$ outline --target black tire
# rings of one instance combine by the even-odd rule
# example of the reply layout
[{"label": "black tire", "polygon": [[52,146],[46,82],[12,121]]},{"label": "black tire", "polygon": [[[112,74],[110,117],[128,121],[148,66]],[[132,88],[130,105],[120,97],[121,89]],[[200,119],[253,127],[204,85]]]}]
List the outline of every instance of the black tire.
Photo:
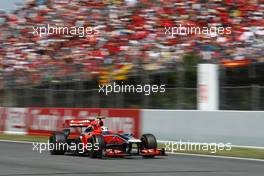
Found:
[{"label": "black tire", "polygon": [[84,150],[83,152],[84,146],[80,138],[78,138],[75,140],[76,150],[74,152],[75,155],[84,155]]},{"label": "black tire", "polygon": [[65,136],[63,132],[55,132],[51,135],[53,136],[50,136],[49,140],[50,146],[49,145],[50,153],[53,155],[63,155],[65,153],[66,149],[66,145],[67,145]]},{"label": "black tire", "polygon": [[90,142],[92,145],[91,149],[89,153],[91,158],[102,158],[103,156],[103,154],[105,150],[106,144],[103,137],[100,135],[95,135],[87,142]]},{"label": "black tire", "polygon": [[[144,134],[143,136],[142,134],[141,141],[141,149],[157,149],[157,142],[155,136],[151,134]],[[156,156],[154,155],[145,155],[147,156],[143,156],[143,158],[153,158]]]},{"label": "black tire", "polygon": [[143,134],[141,138],[141,148],[144,149],[157,149],[157,142],[155,136],[151,134]]}]

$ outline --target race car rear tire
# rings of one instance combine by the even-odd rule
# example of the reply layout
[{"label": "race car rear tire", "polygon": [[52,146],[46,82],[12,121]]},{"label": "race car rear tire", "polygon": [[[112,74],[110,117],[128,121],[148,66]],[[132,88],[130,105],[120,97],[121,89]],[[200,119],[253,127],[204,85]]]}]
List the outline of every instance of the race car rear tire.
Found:
[{"label": "race car rear tire", "polygon": [[152,134],[143,134],[141,138],[142,143],[141,141],[142,150],[143,149],[156,149],[157,147],[157,142],[155,136]]},{"label": "race car rear tire", "polygon": [[49,141],[50,144],[49,149],[51,154],[54,155],[63,155],[65,153],[66,149],[66,144],[67,146],[66,139],[66,138],[63,132],[55,132],[51,135],[53,136],[50,136]]},{"label": "race car rear tire", "polygon": [[90,157],[93,158],[102,158],[103,156],[103,154],[105,150],[106,144],[102,135],[95,135],[87,142],[89,142],[93,145],[90,146],[92,146],[90,151],[89,154],[90,152]]}]

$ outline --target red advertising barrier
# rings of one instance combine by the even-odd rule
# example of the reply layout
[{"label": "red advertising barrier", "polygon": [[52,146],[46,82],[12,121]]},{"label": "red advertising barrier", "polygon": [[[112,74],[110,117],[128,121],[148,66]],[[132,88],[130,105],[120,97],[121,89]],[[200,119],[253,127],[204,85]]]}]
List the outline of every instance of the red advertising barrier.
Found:
[{"label": "red advertising barrier", "polygon": [[49,135],[53,131],[60,131],[63,127],[64,120],[69,119],[83,119],[91,117],[94,117],[98,115],[107,117],[105,120],[105,126],[108,126],[112,131],[122,130],[126,132],[134,134],[135,136],[139,136],[140,132],[140,110],[136,109],[113,109],[107,108],[103,109],[99,108],[7,108],[7,119],[5,124],[7,127],[7,131],[25,132],[30,135]]}]

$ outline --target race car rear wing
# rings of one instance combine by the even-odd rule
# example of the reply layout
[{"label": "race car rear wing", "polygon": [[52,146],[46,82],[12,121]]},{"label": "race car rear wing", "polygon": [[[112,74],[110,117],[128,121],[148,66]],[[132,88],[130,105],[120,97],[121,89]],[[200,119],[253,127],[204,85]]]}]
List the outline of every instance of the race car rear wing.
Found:
[{"label": "race car rear wing", "polygon": [[103,119],[106,117],[99,116],[97,117],[92,117],[85,119],[71,119],[65,120],[64,126],[65,128],[76,127],[88,127],[89,125],[93,125],[95,120],[100,120],[100,122],[102,118]]},{"label": "race car rear wing", "polygon": [[76,127],[87,127],[91,124],[92,123],[90,122],[94,120],[84,119],[71,119],[69,120],[65,120],[64,126],[65,128]]}]

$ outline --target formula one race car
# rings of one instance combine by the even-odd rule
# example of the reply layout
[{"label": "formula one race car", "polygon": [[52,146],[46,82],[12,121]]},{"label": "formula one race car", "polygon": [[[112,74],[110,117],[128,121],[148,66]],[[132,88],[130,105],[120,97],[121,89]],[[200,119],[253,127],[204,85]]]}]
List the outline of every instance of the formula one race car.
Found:
[{"label": "formula one race car", "polygon": [[[151,134],[145,134],[139,139],[136,138],[131,134],[124,133],[123,131],[114,132],[105,127],[103,122],[102,117],[96,117],[91,119],[65,120],[64,129],[62,132],[55,132],[50,136],[49,143],[49,149],[51,154],[56,155],[62,155],[66,153],[73,153],[79,155],[88,155],[92,158],[113,157],[130,156],[135,155],[142,156],[145,158],[152,158],[158,155],[165,155],[165,149],[157,149],[157,142],[155,137]],[[72,138],[71,129],[73,128],[80,128],[82,133]],[[86,130],[82,130],[84,128]]]}]

